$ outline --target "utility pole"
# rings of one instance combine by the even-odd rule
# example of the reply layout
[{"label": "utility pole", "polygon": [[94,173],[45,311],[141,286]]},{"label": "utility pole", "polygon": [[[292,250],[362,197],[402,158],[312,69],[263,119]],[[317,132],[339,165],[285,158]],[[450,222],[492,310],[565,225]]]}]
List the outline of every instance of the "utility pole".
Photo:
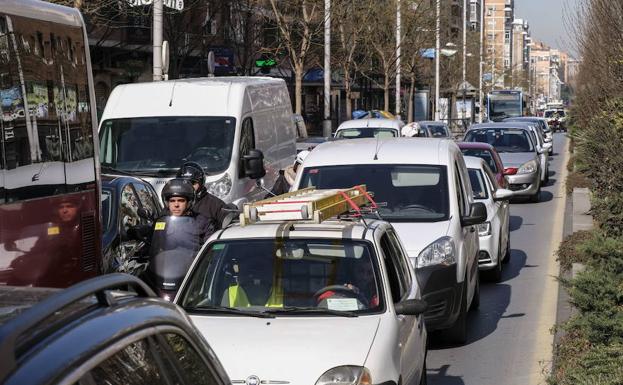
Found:
[{"label": "utility pole", "polygon": [[480,7],[481,5],[480,14],[480,40],[479,55],[480,59],[479,64],[479,113],[478,122],[481,123],[483,122],[483,113],[484,105],[483,100],[484,96],[483,89],[483,84],[484,50],[484,11],[485,7],[484,0],[480,0]]},{"label": "utility pole", "polygon": [[162,55],[163,33],[163,0],[153,0],[153,22],[152,26],[153,36],[152,35],[153,43],[153,81],[162,81]]},{"label": "utility pole", "polygon": [[401,107],[401,46],[401,1],[397,0],[396,21],[396,94],[395,113],[397,118],[400,119]]},{"label": "utility pole", "polygon": [[323,132],[323,136],[330,137],[332,133],[331,110],[331,77],[330,60],[331,52],[330,48],[331,42],[331,17],[330,13],[331,9],[331,0],[325,0],[324,3],[325,7],[324,12],[324,87],[324,109]]},{"label": "utility pole", "polygon": [[74,0],[74,8],[81,9],[83,1],[84,0]]},{"label": "utility pole", "polygon": [[463,56],[462,79],[462,101],[463,105],[462,114],[462,119],[464,123],[466,110],[465,99],[466,70],[467,50],[466,44],[467,40],[467,0],[463,0],[463,50],[462,54]]},{"label": "utility pole", "polygon": [[436,0],[436,35],[435,58],[435,106],[434,120],[439,120],[440,116],[439,104],[440,96],[440,20],[440,0]]}]

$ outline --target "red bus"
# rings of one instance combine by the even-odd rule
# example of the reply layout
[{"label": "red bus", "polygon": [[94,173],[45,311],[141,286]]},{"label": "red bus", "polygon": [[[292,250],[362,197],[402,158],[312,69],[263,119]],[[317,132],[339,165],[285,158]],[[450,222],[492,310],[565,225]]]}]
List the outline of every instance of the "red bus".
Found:
[{"label": "red bus", "polygon": [[36,0],[0,0],[0,281],[0,285],[65,287],[99,273],[101,268],[100,192],[95,99],[87,36],[83,19],[77,10]]}]

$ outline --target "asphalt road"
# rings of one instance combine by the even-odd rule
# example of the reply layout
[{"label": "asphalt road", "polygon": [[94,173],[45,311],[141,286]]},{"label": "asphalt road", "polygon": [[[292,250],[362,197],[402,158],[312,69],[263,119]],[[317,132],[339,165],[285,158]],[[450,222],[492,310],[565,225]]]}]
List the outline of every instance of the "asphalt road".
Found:
[{"label": "asphalt road", "polygon": [[468,343],[463,346],[449,346],[433,334],[430,341],[427,363],[429,385],[532,385],[543,384],[551,362],[553,335],[550,330],[555,323],[558,286],[555,278],[558,274],[558,266],[553,255],[562,237],[565,200],[563,185],[566,174],[567,140],[564,134],[554,134],[554,156],[550,158],[550,182],[542,191],[540,203],[515,202],[511,203],[511,262],[505,266],[501,283],[481,282],[481,300],[480,309],[470,313],[468,324]]}]

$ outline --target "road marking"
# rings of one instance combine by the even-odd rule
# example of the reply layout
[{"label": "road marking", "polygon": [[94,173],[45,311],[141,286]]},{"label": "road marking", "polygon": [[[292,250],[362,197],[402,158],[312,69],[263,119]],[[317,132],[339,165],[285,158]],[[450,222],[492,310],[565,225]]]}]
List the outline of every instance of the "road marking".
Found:
[{"label": "road marking", "polygon": [[530,379],[526,384],[544,384],[551,371],[554,337],[551,331],[556,322],[556,316],[559,285],[557,278],[559,274],[559,264],[554,254],[563,238],[564,211],[566,204],[567,196],[564,192],[567,174],[567,166],[569,151],[569,142],[568,138],[560,167],[560,175],[558,189],[554,195],[563,198],[555,200],[554,218],[553,229],[549,250],[550,257],[547,263],[547,272],[541,305],[539,312],[536,334],[537,338],[532,357],[532,367],[530,371]]}]

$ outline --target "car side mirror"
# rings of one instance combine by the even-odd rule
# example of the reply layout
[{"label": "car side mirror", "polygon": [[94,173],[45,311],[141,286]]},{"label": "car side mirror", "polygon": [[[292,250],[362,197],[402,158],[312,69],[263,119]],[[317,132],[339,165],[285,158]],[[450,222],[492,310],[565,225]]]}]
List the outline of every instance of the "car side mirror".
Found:
[{"label": "car side mirror", "polygon": [[509,200],[514,194],[514,192],[510,190],[502,188],[498,188],[494,193],[493,201],[500,201]]},{"label": "car side mirror", "polygon": [[462,226],[470,226],[479,224],[485,222],[487,218],[487,213],[486,206],[481,202],[476,202],[471,204],[471,211],[469,215],[461,217],[461,222]]},{"label": "car side mirror", "polygon": [[251,179],[257,179],[261,178],[266,175],[266,171],[264,167],[264,156],[261,150],[252,149],[254,150],[250,150],[248,154],[243,156],[243,164],[245,176]]},{"label": "car side mirror", "polygon": [[393,306],[397,315],[403,315],[416,316],[422,314],[427,310],[428,306],[427,302],[421,299],[409,299],[397,303]]}]

